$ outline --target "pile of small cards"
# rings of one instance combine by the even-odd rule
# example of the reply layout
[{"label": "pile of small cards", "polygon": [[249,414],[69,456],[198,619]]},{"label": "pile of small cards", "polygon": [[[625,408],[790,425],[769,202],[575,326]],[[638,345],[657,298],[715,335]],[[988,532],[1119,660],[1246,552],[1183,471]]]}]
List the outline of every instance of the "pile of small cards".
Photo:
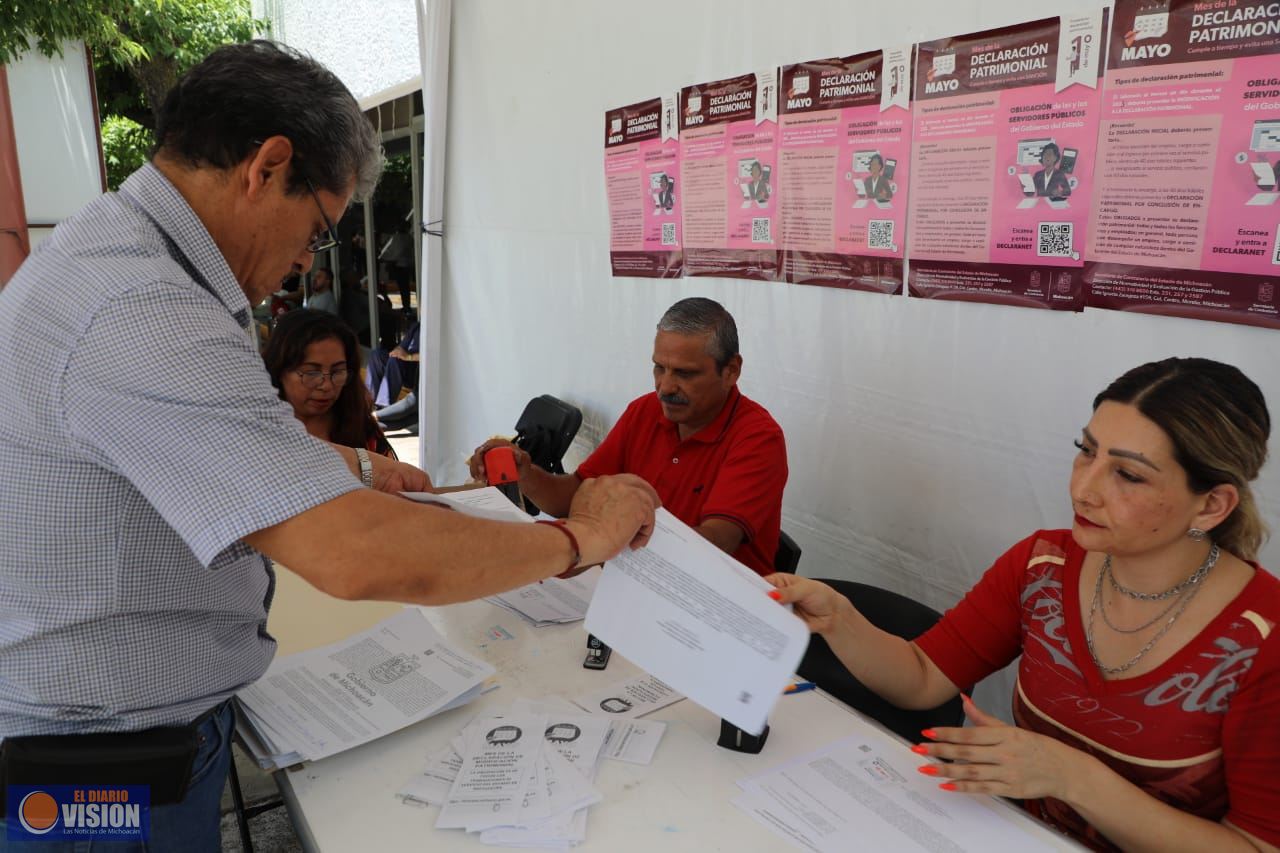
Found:
[{"label": "pile of small cards", "polygon": [[613,721],[602,715],[588,715],[559,698],[536,701],[519,700],[500,714],[474,718],[445,748],[429,756],[425,770],[404,785],[398,795],[407,804],[441,806],[435,827],[477,833],[484,844],[518,847],[568,848],[585,841],[588,808],[603,799],[594,782],[598,762],[606,756],[648,764],[666,725],[655,721]]}]

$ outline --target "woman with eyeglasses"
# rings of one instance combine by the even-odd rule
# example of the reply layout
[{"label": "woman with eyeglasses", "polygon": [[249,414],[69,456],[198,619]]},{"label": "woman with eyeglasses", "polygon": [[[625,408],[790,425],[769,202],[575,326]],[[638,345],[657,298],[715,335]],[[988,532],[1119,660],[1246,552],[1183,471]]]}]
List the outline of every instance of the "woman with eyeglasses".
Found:
[{"label": "woman with eyeglasses", "polygon": [[395,459],[395,453],[371,414],[367,391],[357,377],[358,345],[353,330],[339,318],[325,312],[303,309],[288,312],[280,318],[264,352],[264,359],[273,384],[312,436],[341,445],[366,449]]}]

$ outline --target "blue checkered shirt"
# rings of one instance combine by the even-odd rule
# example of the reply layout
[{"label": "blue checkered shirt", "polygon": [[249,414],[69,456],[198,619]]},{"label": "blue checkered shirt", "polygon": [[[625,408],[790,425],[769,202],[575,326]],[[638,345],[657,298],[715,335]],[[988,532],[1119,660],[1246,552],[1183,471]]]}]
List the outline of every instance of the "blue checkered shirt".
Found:
[{"label": "blue checkered shirt", "polygon": [[308,435],[275,390],[247,331],[251,306],[205,227],[172,184],[149,164],[129,178],[118,193],[104,195],[59,226],[18,271],[0,295],[0,477],[5,498],[0,516],[0,736],[131,730],[186,723],[262,675],[276,648],[265,627],[275,579],[269,562],[240,539],[360,486],[336,452]]}]

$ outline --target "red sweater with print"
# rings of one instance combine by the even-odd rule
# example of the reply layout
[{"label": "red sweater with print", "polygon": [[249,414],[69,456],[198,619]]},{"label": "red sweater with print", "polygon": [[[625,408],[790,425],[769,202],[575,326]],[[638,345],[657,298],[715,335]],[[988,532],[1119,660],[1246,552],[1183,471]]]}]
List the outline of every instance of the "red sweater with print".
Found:
[{"label": "red sweater with print", "polygon": [[[1241,593],[1202,632],[1154,671],[1130,678],[1104,680],[1091,658],[1085,640],[1079,593],[1080,571],[1086,553],[1067,530],[1037,532],[1007,551],[953,610],[915,642],[956,685],[972,684],[1021,657],[1013,702],[1014,719],[1019,726],[1055,738],[1092,755],[1155,798],[1202,818],[1227,821],[1269,843],[1280,846],[1280,787],[1274,784],[1275,768],[1280,766],[1280,642],[1270,637],[1280,618],[1280,581],[1260,567]],[[1098,849],[1114,849],[1102,835],[1064,802],[1049,798],[1023,801],[1027,810]]]}]

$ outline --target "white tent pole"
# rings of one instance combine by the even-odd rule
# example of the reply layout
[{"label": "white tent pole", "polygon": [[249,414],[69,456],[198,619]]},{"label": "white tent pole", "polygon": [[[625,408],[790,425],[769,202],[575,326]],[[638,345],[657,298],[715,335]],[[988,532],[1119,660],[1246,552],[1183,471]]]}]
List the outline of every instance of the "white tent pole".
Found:
[{"label": "white tent pole", "polygon": [[452,0],[417,0],[417,12],[423,87],[424,157],[421,222],[428,233],[420,233],[421,247],[421,329],[419,387],[419,456],[421,467],[429,473],[439,473],[442,460],[439,440],[441,425],[440,411],[442,274],[445,147],[448,109],[449,55]]}]

